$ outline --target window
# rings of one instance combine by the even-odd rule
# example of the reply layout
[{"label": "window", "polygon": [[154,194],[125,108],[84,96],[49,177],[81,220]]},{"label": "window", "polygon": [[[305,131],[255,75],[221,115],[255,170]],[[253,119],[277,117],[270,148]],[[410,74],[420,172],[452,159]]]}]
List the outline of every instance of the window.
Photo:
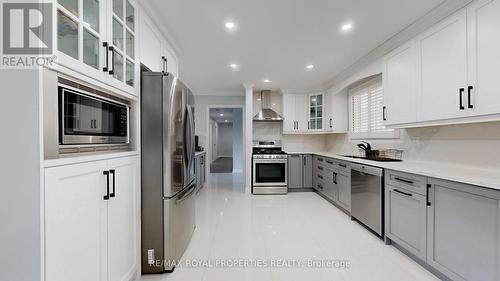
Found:
[{"label": "window", "polygon": [[309,118],[308,129],[311,130],[322,130],[323,128],[323,94],[313,94],[309,95]]},{"label": "window", "polygon": [[383,122],[383,95],[382,78],[378,77],[349,90],[350,108],[350,132],[351,138],[398,138],[399,136],[398,132],[392,129],[387,129]]}]

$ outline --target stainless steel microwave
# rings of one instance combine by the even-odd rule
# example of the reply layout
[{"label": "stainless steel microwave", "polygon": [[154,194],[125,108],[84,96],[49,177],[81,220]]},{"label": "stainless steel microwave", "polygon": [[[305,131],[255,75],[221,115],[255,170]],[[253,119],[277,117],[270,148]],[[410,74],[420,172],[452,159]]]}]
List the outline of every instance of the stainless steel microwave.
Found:
[{"label": "stainless steel microwave", "polygon": [[59,105],[59,141],[60,145],[95,145],[108,144],[113,145],[129,143],[129,131],[130,109],[129,105],[77,89],[61,85],[58,87]]}]

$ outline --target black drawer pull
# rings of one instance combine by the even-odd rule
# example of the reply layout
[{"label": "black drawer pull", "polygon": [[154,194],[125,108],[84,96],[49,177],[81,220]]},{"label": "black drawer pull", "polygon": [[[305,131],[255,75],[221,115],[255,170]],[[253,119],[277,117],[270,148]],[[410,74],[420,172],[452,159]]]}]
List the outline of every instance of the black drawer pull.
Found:
[{"label": "black drawer pull", "polygon": [[329,160],[325,161],[329,164],[333,165],[334,164],[333,161],[327,161]]},{"label": "black drawer pull", "polygon": [[106,177],[106,184],[107,186],[106,190],[107,192],[103,199],[105,200],[109,200],[110,196],[109,183],[109,171],[103,171],[103,173]]},{"label": "black drawer pull", "polygon": [[318,161],[323,162],[323,158],[317,158]]},{"label": "black drawer pull", "polygon": [[112,169],[108,172],[111,174],[112,174],[113,184],[112,191],[109,196],[110,198],[114,198],[115,196],[115,192],[116,186],[115,188],[116,183],[115,176],[115,171],[116,170]]},{"label": "black drawer pull", "polygon": [[319,175],[317,175],[318,178],[323,179],[323,176]]},{"label": "black drawer pull", "polygon": [[403,182],[409,184],[414,184],[414,182],[409,180],[402,179],[398,177],[393,178],[398,181]]},{"label": "black drawer pull", "polygon": [[345,164],[338,164],[338,166],[345,168],[347,168],[347,165]]},{"label": "black drawer pull", "polygon": [[318,166],[318,168],[317,166],[318,170],[324,170],[322,167]]},{"label": "black drawer pull", "polygon": [[431,185],[432,184],[427,184],[427,190],[426,199],[427,203],[426,201],[427,206],[431,206],[431,204],[429,200],[429,196]]},{"label": "black drawer pull", "polygon": [[324,187],[320,184],[317,184],[317,187],[322,190],[323,188]]},{"label": "black drawer pull", "polygon": [[395,192],[408,196],[412,196],[412,194],[410,193],[403,192],[397,189],[394,189]]}]

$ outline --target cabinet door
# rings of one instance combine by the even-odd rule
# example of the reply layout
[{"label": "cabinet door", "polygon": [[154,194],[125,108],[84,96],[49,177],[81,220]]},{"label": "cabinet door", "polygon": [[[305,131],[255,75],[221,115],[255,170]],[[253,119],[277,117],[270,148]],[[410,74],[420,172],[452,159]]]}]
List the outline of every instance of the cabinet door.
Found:
[{"label": "cabinet door", "polygon": [[162,57],[162,43],[163,39],[160,33],[149,19],[146,14],[142,13],[141,19],[140,30],[140,62],[154,72],[158,72],[162,71],[164,67]]},{"label": "cabinet door", "polygon": [[338,132],[348,132],[348,95],[344,92],[335,93],[331,92],[324,95],[325,100],[324,109],[325,113],[324,128],[325,131]]},{"label": "cabinet door", "polygon": [[292,132],[296,130],[295,108],[295,95],[287,94],[283,94],[283,119],[284,117],[283,124],[283,131],[286,132]]},{"label": "cabinet door", "polygon": [[478,115],[496,114],[500,113],[500,99],[498,81],[498,71],[500,68],[500,38],[497,31],[500,30],[500,0],[480,0],[473,3],[467,8],[468,20],[469,44],[469,82],[467,86],[473,86],[467,89],[467,110],[471,116]]},{"label": "cabinet door", "polygon": [[334,180],[335,180],[338,191],[338,198],[337,203],[346,210],[350,212],[351,196],[351,181],[350,176],[342,173],[337,173],[337,171],[334,175]]},{"label": "cabinet door", "polygon": [[108,31],[110,44],[113,49],[109,54],[110,58],[111,72],[111,83],[119,87],[130,91],[136,84],[136,28],[137,8],[135,4],[132,0],[113,0],[109,2],[108,11]]},{"label": "cabinet door", "polygon": [[415,42],[411,41],[389,54],[385,59],[385,67],[383,75],[384,101],[384,124],[389,125],[417,122],[417,108],[416,104],[417,100],[416,93],[416,61]]},{"label": "cabinet door", "polygon": [[288,155],[288,188],[290,189],[299,188],[303,188],[303,159],[302,155],[296,154],[290,154],[292,155]]},{"label": "cabinet door", "polygon": [[336,201],[338,200],[338,187],[336,183],[335,185],[334,171],[333,171],[329,169],[325,169],[325,177],[324,181],[325,185],[325,193],[331,200]]},{"label": "cabinet door", "polygon": [[295,114],[295,118],[297,122],[297,128],[299,128],[295,131],[303,132],[307,132],[308,130],[308,95],[296,95],[295,98],[295,108],[294,106]]},{"label": "cabinet door", "polygon": [[309,95],[308,102],[308,120],[307,129],[311,131],[322,131],[324,128],[323,120],[324,122],[324,97],[323,93],[313,94]]},{"label": "cabinet door", "polygon": [[429,179],[431,185],[429,196],[431,205],[428,209],[428,236],[427,263],[453,280],[471,280],[494,281],[500,280],[500,191],[441,180]]},{"label": "cabinet door", "polygon": [[200,178],[201,186],[203,187],[206,181],[205,163],[205,156],[202,156],[201,159],[200,167],[201,179]]},{"label": "cabinet door", "polygon": [[73,70],[100,80],[105,80],[106,76],[103,70],[105,63],[105,50],[102,43],[106,41],[106,23],[105,19],[106,11],[106,1],[86,0],[75,0],[73,1],[57,1],[56,7],[57,35],[57,43],[56,47],[57,63]]},{"label": "cabinet door", "polygon": [[136,269],[137,251],[137,217],[138,207],[137,195],[139,191],[137,175],[138,169],[136,156],[111,160],[108,163],[108,170],[110,170],[110,184],[111,192],[114,197],[111,197],[108,204],[108,263],[109,281],[124,281],[129,280]]},{"label": "cabinet door", "polygon": [[306,188],[312,188],[313,184],[313,173],[312,164],[313,160],[312,159],[312,155],[303,155],[303,160],[302,158],[303,166],[303,187]]},{"label": "cabinet door", "polygon": [[385,204],[386,218],[386,235],[400,246],[421,259],[425,262],[426,256],[426,216],[427,214],[426,197],[417,193],[398,187],[386,185],[386,199]]},{"label": "cabinet door", "polygon": [[418,95],[418,117],[419,121],[426,121],[437,120],[460,117],[464,116],[466,110],[460,110],[460,99],[462,99],[462,107],[466,104],[465,90],[467,79],[467,22],[465,9],[448,18],[421,35],[416,40],[418,55],[418,86],[419,90]]},{"label": "cabinet door", "polygon": [[107,166],[105,161],[51,168],[45,169],[45,184],[44,188],[45,196],[45,279],[53,281],[65,281],[69,280],[80,281],[96,280],[107,281],[107,209],[108,201],[103,200],[106,193],[106,178],[103,174]]}]

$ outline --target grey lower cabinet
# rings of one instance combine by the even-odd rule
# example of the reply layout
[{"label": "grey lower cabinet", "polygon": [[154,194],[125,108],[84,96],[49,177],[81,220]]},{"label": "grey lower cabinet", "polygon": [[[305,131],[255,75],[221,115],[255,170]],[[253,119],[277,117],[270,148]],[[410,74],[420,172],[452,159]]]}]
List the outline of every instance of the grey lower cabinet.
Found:
[{"label": "grey lower cabinet", "polygon": [[293,190],[294,189],[309,188],[313,188],[313,159],[312,155],[302,154],[289,154],[288,157],[288,188]]},{"label": "grey lower cabinet", "polygon": [[205,185],[206,181],[206,165],[205,158],[206,160],[205,154],[200,154],[202,155],[197,155],[195,158],[195,165],[196,185],[198,190],[199,190]]},{"label": "grey lower cabinet", "polygon": [[348,163],[317,156],[313,156],[313,188],[318,192],[341,208],[350,213],[351,199],[351,184],[350,167]]},{"label": "grey lower cabinet", "polygon": [[500,191],[474,186],[442,180],[429,178],[429,197],[430,205],[427,210],[427,263],[432,267],[453,280],[467,280],[500,281]]},{"label": "grey lower cabinet", "polygon": [[337,171],[333,173],[335,178],[334,185],[336,185],[336,187],[338,196],[337,197],[337,203],[343,208],[347,211],[350,212],[351,202],[351,181],[350,172],[348,173],[341,173]]},{"label": "grey lower cabinet", "polygon": [[386,227],[385,228],[386,236],[403,248],[423,261],[426,260],[426,249],[427,211],[427,198],[416,192],[386,184],[385,191]]}]

